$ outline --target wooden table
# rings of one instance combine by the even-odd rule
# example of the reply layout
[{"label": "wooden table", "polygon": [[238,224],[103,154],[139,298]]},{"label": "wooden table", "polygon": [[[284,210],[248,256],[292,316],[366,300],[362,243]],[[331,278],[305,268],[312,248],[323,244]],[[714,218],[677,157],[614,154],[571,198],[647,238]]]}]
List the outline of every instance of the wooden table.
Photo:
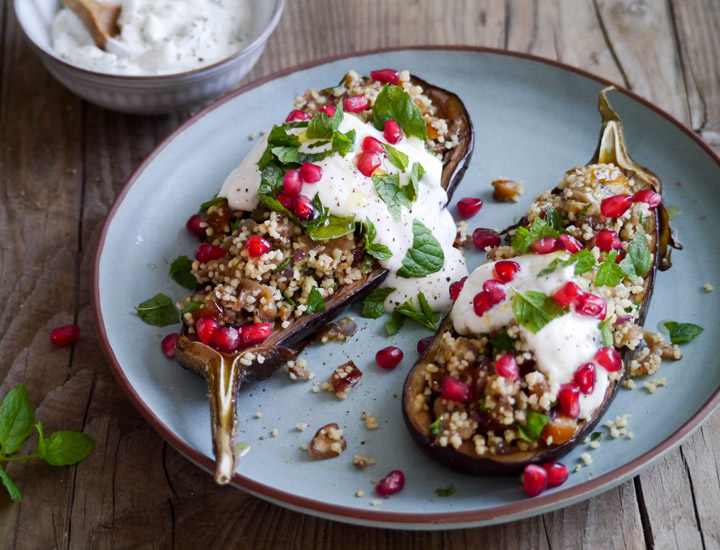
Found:
[{"label": "wooden table", "polygon": [[[63,428],[82,430],[97,441],[93,454],[77,467],[55,468],[36,462],[12,464],[8,469],[25,498],[13,504],[5,494],[0,495],[0,547],[5,548],[358,548],[575,548],[579,546],[617,548],[720,548],[720,412],[716,414],[683,446],[633,480],[592,499],[560,511],[496,527],[419,533],[355,527],[292,512],[228,487],[221,487],[166,444],[132,407],[112,377],[94,335],[90,304],[91,265],[99,228],[114,197],[135,166],[189,114],[149,117],[119,115],[82,102],[52,79],[22,37],[6,0],[0,13],[0,79],[0,299],[1,395],[20,382],[28,385],[29,397],[47,431]],[[248,81],[317,57],[389,46],[421,44],[468,44],[527,52],[577,66],[629,87],[686,123],[720,152],[720,0],[685,0],[466,0],[462,1],[384,0],[288,0],[285,14]],[[54,326],[73,322],[82,326],[82,338],[71,348],[52,348],[47,335]]]}]

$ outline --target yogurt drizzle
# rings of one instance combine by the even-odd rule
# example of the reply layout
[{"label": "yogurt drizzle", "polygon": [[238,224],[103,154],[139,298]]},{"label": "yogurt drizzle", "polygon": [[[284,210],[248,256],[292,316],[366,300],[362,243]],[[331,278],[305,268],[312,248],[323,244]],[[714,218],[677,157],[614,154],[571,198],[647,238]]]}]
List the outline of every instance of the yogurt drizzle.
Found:
[{"label": "yogurt drizzle", "polygon": [[[386,144],[383,134],[354,115],[345,114],[338,130],[343,133],[356,130],[355,150],[344,157],[337,153],[314,163],[322,168],[323,178],[315,184],[306,184],[302,192],[312,198],[317,193],[322,203],[334,214],[345,217],[353,215],[358,223],[369,217],[378,232],[374,242],[387,246],[393,254],[391,258],[379,263],[390,271],[383,286],[396,288],[385,301],[385,310],[390,312],[410,298],[417,304],[417,294],[422,291],[433,310],[449,310],[452,304],[448,292],[448,284],[463,277],[468,273],[462,253],[453,246],[457,230],[451,215],[444,207],[447,202],[447,194],[441,185],[442,162],[425,149],[424,143],[418,138],[412,137],[405,138],[393,147],[409,156],[409,163],[419,162],[426,171],[419,183],[419,193],[410,210],[402,208],[400,220],[396,221],[390,215],[387,206],[378,195],[371,178],[364,176],[355,166],[354,160],[365,137],[371,136]],[[256,165],[267,146],[267,138],[263,138],[246,158],[226,179],[219,194],[227,198],[231,208],[246,211],[255,209],[259,200],[260,171]],[[422,222],[433,234],[442,247],[445,257],[443,269],[423,278],[402,278],[396,274],[413,242],[412,224],[414,219]],[[316,139],[301,144],[301,152],[320,152],[328,147],[309,147]],[[384,158],[382,168],[389,174],[401,173],[399,169]],[[401,185],[407,184],[409,176],[407,171],[400,175]],[[301,129],[294,129],[293,133],[300,134]]]}]

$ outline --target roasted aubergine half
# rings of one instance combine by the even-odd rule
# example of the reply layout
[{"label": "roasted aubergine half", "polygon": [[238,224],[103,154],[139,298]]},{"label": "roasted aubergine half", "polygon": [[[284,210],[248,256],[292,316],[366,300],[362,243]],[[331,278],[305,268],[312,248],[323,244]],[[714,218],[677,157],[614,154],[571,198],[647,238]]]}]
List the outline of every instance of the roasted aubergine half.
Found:
[{"label": "roasted aubergine half", "polygon": [[642,345],[644,319],[649,306],[656,270],[669,268],[668,246],[675,246],[662,203],[662,185],[657,176],[634,162],[627,153],[621,123],[608,103],[605,89],[599,98],[602,127],[598,149],[589,164],[568,170],[555,189],[540,194],[522,220],[504,233],[510,245],[487,247],[488,259],[466,279],[452,309],[429,346],[406,378],[402,403],[406,423],[415,441],[433,458],[453,468],[475,474],[520,472],[528,463],[544,463],[559,458],[588,436],[615,396],[627,368]]},{"label": "roasted aubergine half", "polygon": [[[236,435],[237,429],[236,403],[239,385],[246,380],[262,380],[293,359],[323,326],[401,267],[395,247],[396,227],[419,228],[430,234],[453,188],[458,182],[473,150],[473,133],[469,115],[456,95],[401,73],[383,70],[372,79],[349,73],[337,87],[319,92],[311,90],[296,99],[296,106],[284,122],[275,126],[240,165],[229,175],[217,197],[202,206],[200,214],[192,217],[187,228],[201,238],[189,271],[197,283],[193,294],[181,301],[183,326],[176,344],[176,358],[182,366],[208,379],[217,483],[228,483],[237,465]],[[415,215],[425,211],[425,223]]]}]

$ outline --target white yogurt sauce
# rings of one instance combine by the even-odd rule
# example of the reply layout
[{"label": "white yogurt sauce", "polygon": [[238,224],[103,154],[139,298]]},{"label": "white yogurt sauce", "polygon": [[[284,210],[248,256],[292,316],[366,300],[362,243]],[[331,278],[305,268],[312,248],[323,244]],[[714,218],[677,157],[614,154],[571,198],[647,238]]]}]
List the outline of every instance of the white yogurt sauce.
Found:
[{"label": "white yogurt sauce", "polygon": [[[354,161],[361,150],[361,145],[366,136],[371,136],[386,144],[383,133],[353,115],[345,114],[338,130],[343,133],[356,130],[355,150],[344,157],[336,154],[316,162],[322,169],[322,179],[314,184],[304,184],[302,193],[312,198],[318,193],[322,203],[334,214],[344,217],[355,216],[356,221],[363,221],[367,217],[374,223],[377,233],[374,242],[387,246],[393,254],[390,259],[380,262],[390,272],[382,285],[395,288],[385,301],[385,310],[391,312],[399,305],[411,298],[418,307],[417,294],[422,291],[431,306],[435,311],[448,310],[452,305],[448,291],[450,283],[463,277],[468,273],[462,253],[452,246],[457,232],[451,214],[444,207],[447,202],[447,194],[441,185],[442,162],[425,149],[424,143],[419,138],[405,138],[393,147],[409,156],[409,167],[416,161],[426,170],[419,183],[418,197],[410,210],[403,207],[399,222],[392,218],[385,203],[378,195],[371,178],[359,172]],[[240,210],[253,210],[259,202],[260,171],[256,165],[268,145],[266,136],[234,171],[226,178],[219,195],[227,197],[230,207]],[[407,252],[412,246],[413,240],[412,224],[414,219],[420,221],[429,229],[442,247],[445,258],[443,268],[438,272],[422,278],[403,278],[396,275]],[[382,168],[390,175],[401,171],[384,158]],[[400,175],[400,185],[408,184],[410,168]],[[310,149],[307,142],[300,147],[301,151],[320,152],[322,147]]]},{"label": "white yogurt sauce", "polygon": [[[493,278],[494,262],[484,264],[477,268],[468,278],[456,301],[451,314],[455,330],[461,335],[486,333],[504,328],[515,316],[509,300],[514,296],[513,288],[523,292],[531,290],[549,295],[567,282],[579,283],[580,277],[574,275],[574,264],[563,268],[559,268],[547,275],[538,278],[537,273],[557,258],[568,258],[566,253],[555,253],[545,255],[529,254],[510,259],[520,264],[520,268],[514,279],[506,285],[507,290],[506,299],[493,307],[481,317],[474,312],[473,297],[483,289],[483,282]],[[574,372],[584,363],[591,362],[596,352],[602,345],[598,319],[571,311],[551,321],[535,334],[521,325],[520,332],[535,355],[537,369],[546,375],[551,391],[556,394],[562,384],[572,382]],[[608,372],[596,364],[596,380],[593,392],[588,395],[580,394],[580,419],[589,418],[602,403],[609,384]]]},{"label": "white yogurt sauce", "polygon": [[79,18],[67,8],[60,9],[50,27],[51,44],[60,57],[74,64],[102,73],[141,76],[172,74],[197,69],[214,63],[240,50],[250,21],[251,10],[248,0],[118,0],[122,8],[118,21],[122,33],[107,43],[106,52],[96,46],[88,30]]}]

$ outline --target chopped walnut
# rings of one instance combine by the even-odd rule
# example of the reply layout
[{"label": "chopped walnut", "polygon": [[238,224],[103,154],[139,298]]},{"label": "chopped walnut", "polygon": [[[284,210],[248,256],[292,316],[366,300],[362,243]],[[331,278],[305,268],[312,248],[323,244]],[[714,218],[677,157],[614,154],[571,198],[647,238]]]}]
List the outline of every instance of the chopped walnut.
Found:
[{"label": "chopped walnut", "polygon": [[376,458],[368,458],[358,454],[354,454],[353,463],[357,468],[362,469],[369,465],[376,464]]},{"label": "chopped walnut", "polygon": [[306,369],[307,363],[304,359],[300,359],[296,361],[290,361],[285,364],[283,368],[289,375],[292,380],[301,379],[310,379],[314,378],[314,374]]},{"label": "chopped walnut", "polygon": [[343,431],[338,427],[337,423],[330,423],[320,428],[311,440],[309,448],[309,453],[314,457],[320,459],[327,459],[336,457],[342,453],[348,445],[343,436]]},{"label": "chopped walnut", "polygon": [[511,201],[518,202],[519,198],[523,191],[523,182],[519,181],[518,182],[501,177],[496,179],[491,182],[494,189],[493,194],[493,198],[498,201],[503,202]]},{"label": "chopped walnut", "polygon": [[378,429],[379,425],[376,418],[368,411],[364,410],[362,414],[362,419],[365,421],[366,427],[369,430]]}]

